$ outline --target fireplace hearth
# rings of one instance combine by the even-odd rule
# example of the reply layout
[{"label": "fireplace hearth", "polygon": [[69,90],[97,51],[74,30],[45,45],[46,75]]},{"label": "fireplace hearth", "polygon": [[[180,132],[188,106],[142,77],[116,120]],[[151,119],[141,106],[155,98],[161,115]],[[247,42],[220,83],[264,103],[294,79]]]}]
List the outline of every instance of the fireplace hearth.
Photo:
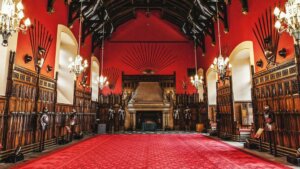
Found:
[{"label": "fireplace hearth", "polygon": [[151,130],[162,129],[162,121],[163,117],[162,116],[162,112],[160,111],[138,111],[136,114],[136,120],[137,124],[136,125],[136,129],[141,130]]}]

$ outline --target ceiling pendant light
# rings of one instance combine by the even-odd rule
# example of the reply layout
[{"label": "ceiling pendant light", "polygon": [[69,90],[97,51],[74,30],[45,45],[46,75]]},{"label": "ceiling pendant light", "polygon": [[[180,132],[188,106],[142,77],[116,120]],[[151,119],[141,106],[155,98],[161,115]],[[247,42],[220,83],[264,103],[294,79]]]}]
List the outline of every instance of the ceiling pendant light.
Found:
[{"label": "ceiling pendant light", "polygon": [[194,44],[194,48],[195,64],[195,74],[194,78],[193,75],[190,80],[191,80],[192,85],[197,89],[199,89],[203,84],[203,76],[200,76],[200,79],[198,75],[197,62],[197,48],[196,43],[196,39],[195,37]]},{"label": "ceiling pendant light", "polygon": [[102,47],[101,62],[101,68],[100,77],[98,77],[98,85],[101,90],[106,86],[110,85],[109,84],[108,80],[107,82],[107,77],[103,76],[103,64],[104,48],[105,32],[105,24],[103,24],[103,36],[102,41],[102,45],[101,49]]},{"label": "ceiling pendant light", "polygon": [[12,34],[13,33],[20,31],[25,32],[31,24],[30,20],[29,18],[25,19],[23,23],[21,23],[21,21],[24,17],[24,11],[23,13],[24,7],[21,0],[17,3],[12,0],[3,0],[2,5],[2,9],[0,13],[0,33],[2,36],[3,40],[2,44],[3,46],[7,46],[8,44],[8,39]]},{"label": "ceiling pendant light", "polygon": [[220,35],[220,31],[219,14],[218,5],[218,1],[216,1],[217,20],[218,31],[218,35],[219,51],[219,56],[215,58],[213,64],[211,65],[211,69],[213,69],[218,74],[220,79],[223,80],[225,79],[227,75],[226,76],[227,71],[231,68],[231,64],[229,64],[229,59],[227,56],[226,59],[222,56],[221,40]]},{"label": "ceiling pendant light", "polygon": [[87,60],[82,61],[84,60],[83,59],[80,55],[81,42],[82,26],[82,0],[81,2],[80,10],[79,27],[78,45],[78,48],[77,55],[74,60],[71,58],[68,60],[71,62],[68,67],[71,73],[74,73],[76,76],[76,78],[85,71],[88,66],[88,64]]}]

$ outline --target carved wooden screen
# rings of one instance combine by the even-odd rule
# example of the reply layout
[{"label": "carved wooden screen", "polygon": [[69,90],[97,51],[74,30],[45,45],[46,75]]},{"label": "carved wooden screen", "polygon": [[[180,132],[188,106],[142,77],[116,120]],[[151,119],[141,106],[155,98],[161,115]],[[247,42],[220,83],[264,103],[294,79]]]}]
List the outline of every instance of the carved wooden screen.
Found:
[{"label": "carved wooden screen", "polygon": [[9,76],[8,85],[12,88],[8,87],[7,94],[8,108],[6,111],[7,116],[6,123],[3,124],[3,128],[5,128],[5,132],[3,129],[3,141],[6,149],[12,149],[19,145],[26,145],[33,144],[38,142],[40,138],[39,132],[40,124],[38,120],[40,117],[40,112],[43,107],[47,106],[49,111],[49,117],[50,121],[49,126],[47,129],[45,139],[49,140],[55,137],[54,133],[55,125],[55,117],[54,113],[55,105],[56,92],[55,91],[56,85],[56,81],[49,78],[45,76],[41,76],[39,83],[40,91],[39,99],[37,104],[39,113],[33,112],[35,99],[36,91],[37,74],[31,70],[25,69],[16,65],[13,68],[13,60],[10,64]]},{"label": "carved wooden screen", "polygon": [[[40,111],[41,111],[43,107],[47,106],[49,113],[49,124],[46,131],[45,138],[45,147],[56,144],[59,140],[67,135],[66,126],[70,124],[68,120],[71,111],[72,105],[60,105],[56,104],[56,84],[56,80],[42,75],[39,81],[39,88],[40,90],[37,102],[38,112],[33,112],[35,102],[37,78],[37,73],[14,64],[15,52],[11,52],[9,64],[7,88],[5,98],[0,98],[0,132],[1,144],[3,144],[5,151],[0,151],[0,160],[4,157],[3,154],[8,154],[19,145],[23,146],[22,151],[24,153],[30,152],[38,147],[40,136],[40,131],[41,125],[39,120],[41,115]],[[92,126],[95,122],[95,113],[90,113],[90,102],[91,98],[89,92],[85,98],[85,105],[88,105],[85,114],[80,113],[78,114],[77,131],[92,131]]]},{"label": "carved wooden screen", "polygon": [[233,99],[232,84],[231,77],[222,81],[219,80],[217,83],[217,126],[219,137],[227,137],[225,138],[232,137],[235,133],[234,119],[233,108]]},{"label": "carved wooden screen", "polygon": [[[275,130],[276,142],[279,147],[277,151],[284,151],[280,146],[294,149],[299,148],[300,134],[300,109],[299,86],[299,75],[297,72],[297,67],[294,60],[292,60],[281,64],[274,68],[261,72],[256,73],[253,77],[253,89],[254,97],[253,101],[254,105],[254,115],[256,131],[259,128],[264,128],[264,119],[263,114],[265,105],[269,105],[271,109],[275,114],[275,124],[276,128]],[[262,137],[263,142],[268,142],[266,135],[265,133]]]}]

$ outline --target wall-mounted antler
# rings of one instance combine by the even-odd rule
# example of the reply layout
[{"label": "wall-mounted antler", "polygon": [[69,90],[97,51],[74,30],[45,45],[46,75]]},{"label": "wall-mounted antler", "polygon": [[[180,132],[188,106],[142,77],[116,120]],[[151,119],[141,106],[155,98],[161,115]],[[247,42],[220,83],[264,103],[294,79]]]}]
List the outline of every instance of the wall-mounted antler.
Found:
[{"label": "wall-mounted antler", "polygon": [[278,32],[275,28],[274,25],[275,21],[275,17],[272,15],[272,11],[270,7],[269,9],[266,10],[265,14],[262,15],[255,24],[255,26],[253,29],[254,34],[263,52],[268,64],[267,67],[271,66],[276,64],[276,56],[278,48],[279,38],[280,37]]},{"label": "wall-mounted antler", "polygon": [[52,36],[49,32],[44,25],[43,25],[38,21],[34,20],[34,24],[29,28],[30,42],[32,49],[32,54],[34,58],[34,61],[36,68],[42,68],[43,65],[45,60],[46,60],[50,47],[53,41],[53,37]]}]

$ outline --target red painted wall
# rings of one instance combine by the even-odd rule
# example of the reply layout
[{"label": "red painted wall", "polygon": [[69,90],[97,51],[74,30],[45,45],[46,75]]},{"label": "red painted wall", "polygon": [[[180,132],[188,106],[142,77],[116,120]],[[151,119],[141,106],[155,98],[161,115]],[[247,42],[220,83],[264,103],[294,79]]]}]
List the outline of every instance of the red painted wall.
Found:
[{"label": "red painted wall", "polygon": [[[242,7],[240,1],[232,1],[231,5],[228,6],[229,33],[225,34],[223,30],[223,24],[221,24],[221,39],[222,45],[228,47],[228,56],[236,46],[241,43],[245,41],[252,41],[254,45],[255,62],[262,58],[264,64],[264,68],[255,67],[256,71],[260,71],[266,68],[267,63],[265,59],[262,51],[258,43],[252,30],[254,27],[256,22],[258,22],[258,18],[265,13],[266,8],[272,7],[272,12],[276,4],[281,4],[281,8],[283,8],[285,0],[272,0],[272,2],[267,0],[248,0],[249,10],[248,15],[243,15],[241,11]],[[280,63],[284,61],[293,57],[294,55],[294,51],[293,40],[287,33],[283,33],[281,36],[278,49],[286,48],[288,52],[288,55],[285,60],[278,55],[277,58],[277,62]],[[214,57],[218,56],[218,45],[214,46],[209,45],[211,44],[211,39],[207,36],[206,41],[207,46],[206,47],[207,51],[205,57],[201,58],[200,61],[201,66],[206,69],[210,66],[213,61]],[[217,27],[215,23],[215,29],[217,33]]]},{"label": "red painted wall", "polygon": [[[56,1],[54,5],[55,12],[51,14],[47,13],[47,0],[22,0],[25,10],[24,9],[25,17],[30,17],[32,24],[35,18],[37,20],[44,25],[51,34],[54,40],[53,41],[47,58],[45,62],[41,73],[49,77],[54,77],[54,67],[56,50],[57,30],[58,24],[67,25],[68,7],[64,3],[64,1]],[[34,70],[34,65],[33,61],[25,65],[24,59],[24,55],[28,54],[32,56],[32,53],[30,43],[29,33],[28,32],[25,34],[19,33],[17,48],[16,53],[16,61],[15,63],[29,69]],[[91,35],[86,40],[84,45],[81,49],[81,55],[90,62],[91,50]],[[73,25],[72,32],[78,40],[78,27],[79,23],[78,21]],[[46,67],[48,64],[53,67],[53,71],[46,73]],[[91,71],[87,70],[89,74],[89,72]]]},{"label": "red painted wall", "polygon": [[[159,12],[152,11],[150,17],[146,17],[144,12],[138,10],[136,19],[133,19],[118,27],[110,39],[106,41],[105,45],[104,66],[105,73],[109,75],[111,70],[118,71],[109,79],[118,79],[111,81],[116,81],[116,88],[111,92],[117,93],[121,93],[121,73],[123,70],[125,74],[141,74],[141,71],[133,69],[132,66],[123,63],[125,57],[134,60],[143,60],[145,54],[154,56],[158,62],[154,68],[166,62],[163,54],[156,51],[150,46],[156,46],[157,49],[159,45],[160,50],[167,51],[170,58],[177,59],[169,65],[164,65],[164,69],[156,72],[156,74],[172,74],[175,70],[177,75],[176,90],[179,93],[183,93],[182,84],[183,79],[189,80],[187,76],[187,68],[194,67],[193,48],[193,42],[188,40],[181,32],[178,28],[167,21],[160,18]],[[255,61],[261,59],[265,62],[262,51],[261,51],[252,31],[255,23],[268,7],[274,7],[274,4],[279,2],[279,0],[274,0],[274,2],[264,1],[248,1],[249,5],[249,12],[246,16],[241,13],[241,5],[239,1],[232,1],[232,4],[228,6],[229,22],[229,33],[225,35],[222,30],[221,38],[224,45],[228,46],[228,55],[239,44],[244,41],[253,41],[254,47]],[[24,0],[25,12],[25,16],[32,20],[37,19],[48,28],[54,39],[54,41],[50,49],[49,54],[42,72],[45,76],[54,77],[54,72],[47,73],[45,69],[48,64],[54,68],[56,48],[57,25],[62,24],[67,25],[67,13],[68,9],[63,1],[57,1],[54,6],[56,11],[52,14],[46,12],[47,1],[35,0]],[[29,33],[25,34],[19,33],[17,51],[16,64],[20,65],[33,70],[34,68],[33,62],[25,64],[23,58],[26,53],[32,55],[30,46]],[[218,46],[211,47],[211,39],[206,37],[207,51],[205,56],[201,56],[200,50],[198,50],[198,62],[205,70],[209,67],[217,53]],[[287,48],[288,54],[286,59],[278,57],[277,61],[281,62],[289,58],[293,57],[294,51],[292,38],[284,32],[280,38],[279,49],[283,47]],[[89,36],[86,40],[82,50],[81,54],[90,61],[91,51],[91,37]],[[78,37],[78,22],[76,22],[72,30],[75,36]],[[195,89],[189,84],[188,93],[195,92]],[[94,55],[100,56],[101,50],[96,50]],[[141,69],[150,67],[144,64],[141,64]],[[104,92],[107,93],[112,91],[106,88]],[[256,67],[257,72],[262,69]],[[132,51],[139,50],[133,54]],[[223,30],[222,24],[220,29]],[[135,61],[128,61],[132,63]]]},{"label": "red painted wall", "polygon": [[[119,73],[117,83],[115,89],[111,91],[107,88],[104,91],[105,94],[110,92],[117,93],[122,93],[121,84],[121,73],[123,70],[125,74],[141,74],[141,72],[132,68],[133,67],[126,64],[122,61],[127,59],[128,63],[139,66],[141,70],[148,68],[156,69],[158,65],[165,67],[163,70],[159,70],[156,74],[172,74],[176,70],[176,92],[183,93],[182,82],[183,79],[189,80],[187,76],[187,68],[194,67],[194,61],[193,42],[188,40],[180,31],[179,28],[160,18],[159,12],[152,11],[150,17],[147,17],[143,11],[138,11],[136,19],[133,19],[122,25],[113,33],[111,38],[105,43],[104,62],[104,71],[110,79],[110,75],[109,71],[105,71],[109,69],[114,70],[118,69]],[[157,61],[150,60],[146,63],[152,62],[153,66],[147,66],[142,60],[150,57]],[[166,66],[164,58],[168,58],[171,60],[176,58],[172,64]],[[187,92],[191,93],[195,92],[195,88],[189,83]]]}]

